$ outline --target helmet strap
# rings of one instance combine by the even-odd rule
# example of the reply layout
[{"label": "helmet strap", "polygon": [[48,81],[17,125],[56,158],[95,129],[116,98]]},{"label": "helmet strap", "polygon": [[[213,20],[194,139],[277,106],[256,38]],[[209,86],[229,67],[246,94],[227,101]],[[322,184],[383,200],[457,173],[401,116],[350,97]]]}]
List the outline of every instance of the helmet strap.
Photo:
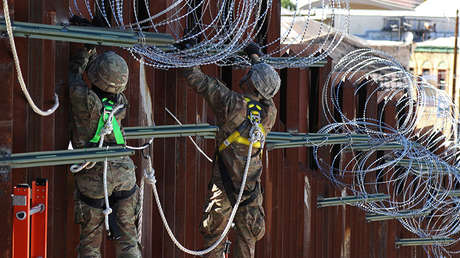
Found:
[{"label": "helmet strap", "polygon": [[91,91],[92,89],[101,100],[105,98],[106,98],[114,102],[117,102],[119,94],[110,93],[102,90],[98,87],[96,85],[92,85]]}]

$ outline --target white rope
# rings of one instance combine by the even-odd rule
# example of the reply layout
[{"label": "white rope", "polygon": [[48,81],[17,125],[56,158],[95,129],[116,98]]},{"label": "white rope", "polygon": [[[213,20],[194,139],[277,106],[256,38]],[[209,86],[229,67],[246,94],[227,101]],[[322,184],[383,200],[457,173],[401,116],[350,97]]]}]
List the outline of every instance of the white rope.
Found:
[{"label": "white rope", "polygon": [[136,150],[143,150],[147,148],[153,143],[154,137],[151,137],[148,142],[140,146],[132,146],[126,145],[125,147],[129,149]]},{"label": "white rope", "polygon": [[[110,134],[111,134],[113,130],[112,121],[115,113],[117,112],[124,107],[124,104],[120,104],[122,105],[117,105],[110,113],[108,118],[103,128],[100,133],[101,137],[99,141],[98,148],[102,148],[105,136],[105,135]],[[96,163],[97,162],[88,161],[83,164],[79,165],[80,164],[75,164],[70,167],[70,171],[73,173],[77,173],[81,171],[86,168],[87,169],[91,169]],[[104,113],[101,115],[104,116]],[[105,108],[104,111],[105,113]]]},{"label": "white rope", "polygon": [[[212,159],[201,149],[193,139],[191,136],[188,136],[188,137],[192,142],[195,147],[208,161],[212,163]],[[179,125],[183,125],[177,117],[173,114],[172,113],[169,109],[165,107],[165,109],[173,118]]]},{"label": "white rope", "polygon": [[105,218],[105,227],[107,232],[110,232],[109,221],[109,216],[112,212],[112,209],[110,208],[108,191],[107,186],[107,172],[108,162],[107,157],[104,162],[103,181],[104,193],[104,197],[106,209],[102,211],[104,212],[103,213]]},{"label": "white rope", "polygon": [[158,208],[159,213],[168,234],[177,247],[184,252],[192,255],[199,256],[205,255],[215,249],[226,236],[233,223],[234,218],[238,209],[244,190],[248,173],[252,152],[254,142],[259,141],[263,141],[264,134],[260,130],[259,126],[253,125],[250,132],[250,144],[248,150],[247,160],[241,184],[241,187],[235,204],[232,210],[230,217],[224,230],[218,240],[212,245],[206,249],[197,251],[188,249],[183,246],[176,238],[173,233],[166,219],[159,197],[156,184],[155,172],[151,165],[151,172],[144,175],[146,182],[152,185],[154,195]]},{"label": "white rope", "polygon": [[55,111],[59,106],[59,101],[57,93],[54,99],[55,103],[53,107],[45,112],[36,106],[28,91],[24,81],[15,45],[9,13],[9,9],[7,0],[3,0],[3,12],[4,10],[5,23],[9,40],[17,74],[17,78],[24,94],[29,104],[34,112],[42,116],[46,116],[50,115],[55,112]]},{"label": "white rope", "polygon": [[141,243],[142,239],[142,233],[143,215],[143,210],[144,194],[144,190],[145,182],[144,177],[142,177],[139,191],[140,191],[139,201],[140,203],[140,208],[138,214],[136,214],[138,217],[138,222],[137,226],[138,234],[138,243]]}]

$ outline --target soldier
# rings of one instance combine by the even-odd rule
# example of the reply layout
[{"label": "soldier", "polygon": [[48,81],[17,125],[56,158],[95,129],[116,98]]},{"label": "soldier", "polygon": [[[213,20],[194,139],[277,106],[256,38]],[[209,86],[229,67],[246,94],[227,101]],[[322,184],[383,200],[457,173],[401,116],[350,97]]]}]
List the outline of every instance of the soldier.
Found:
[{"label": "soldier", "polygon": [[[97,56],[94,46],[85,46],[70,60],[69,77],[71,112],[72,146],[76,148],[94,147],[99,145],[101,131],[108,118],[108,113],[118,105],[125,105],[122,109],[115,113],[112,123],[113,129],[112,133],[105,136],[103,146],[125,145],[121,123],[125,116],[128,102],[123,92],[125,90],[128,79],[128,66],[124,59],[115,53],[110,51]],[[140,247],[138,243],[136,221],[140,209],[139,204],[139,191],[136,184],[135,165],[129,157],[108,162],[107,171],[108,193],[110,197],[110,206],[113,210],[109,217],[110,227],[109,237],[115,240],[116,252],[117,257],[141,257]],[[75,206],[75,222],[81,226],[80,242],[77,248],[79,257],[101,257],[100,248],[103,239],[104,217],[103,211],[105,207],[104,200],[103,175],[104,166],[103,162],[97,162],[93,168],[79,172],[75,176],[76,195]],[[81,77],[86,70],[87,76],[92,85],[90,90]]]},{"label": "soldier", "polygon": [[[280,86],[280,77],[272,67],[260,61],[260,50],[258,45],[251,43],[244,49],[252,62],[252,66],[249,72],[241,80],[240,85],[245,93],[241,94],[230,90],[220,81],[206,75],[197,67],[184,69],[184,75],[190,86],[199,94],[203,96],[215,114],[219,130],[216,136],[217,149],[213,165],[212,177],[208,186],[208,195],[200,228],[207,246],[211,245],[219,238],[227,223],[241,187],[242,178],[246,163],[249,141],[250,122],[248,117],[254,112],[260,114],[260,122],[266,134],[270,132],[275,122],[277,111],[272,98],[278,91]],[[254,257],[255,249],[255,243],[262,238],[265,232],[264,211],[262,205],[263,200],[260,183],[260,178],[262,171],[262,146],[260,142],[256,142],[253,146],[253,151],[243,196],[234,220],[236,232],[236,241],[232,247],[233,257]],[[207,256],[222,258],[225,243],[222,243]]]}]

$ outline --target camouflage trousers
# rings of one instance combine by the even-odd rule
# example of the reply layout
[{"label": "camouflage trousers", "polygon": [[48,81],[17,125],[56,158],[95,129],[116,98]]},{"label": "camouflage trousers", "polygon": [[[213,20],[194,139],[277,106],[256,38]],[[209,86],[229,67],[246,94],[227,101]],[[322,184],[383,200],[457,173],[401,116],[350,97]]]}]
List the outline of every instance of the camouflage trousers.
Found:
[{"label": "camouflage trousers", "polygon": [[[120,160],[112,161],[108,161],[107,178],[107,182],[109,197],[113,192],[124,191],[128,191],[136,187],[135,193],[126,198],[117,201],[111,208],[116,214],[117,220],[121,233],[121,238],[114,241],[117,257],[128,258],[136,258],[141,257],[140,244],[138,243],[137,230],[137,220],[140,208],[139,197],[139,190],[136,184],[135,169],[135,165],[129,157],[125,157]],[[77,192],[75,203],[75,222],[80,225],[80,242],[77,248],[79,258],[97,258],[101,257],[101,253],[100,248],[103,240],[105,229],[103,209],[93,207],[78,198],[79,194]],[[76,187],[81,194],[89,198],[96,199],[104,198],[103,177],[103,173],[104,167],[103,162],[99,162],[91,169],[82,171],[75,175],[75,179]]]},{"label": "camouflage trousers", "polygon": [[[240,258],[253,258],[255,254],[255,243],[262,238],[265,232],[265,214],[262,206],[263,198],[259,187],[258,194],[256,198],[248,204],[239,207],[235,217],[234,222],[236,233],[236,239],[231,245],[231,257]],[[204,238],[206,246],[210,246],[219,238],[227,223],[233,208],[224,189],[220,176],[215,173],[208,187],[208,195],[202,220],[200,226],[200,230]],[[225,241],[222,241],[214,250],[205,257],[216,258],[222,258],[225,246]]]}]

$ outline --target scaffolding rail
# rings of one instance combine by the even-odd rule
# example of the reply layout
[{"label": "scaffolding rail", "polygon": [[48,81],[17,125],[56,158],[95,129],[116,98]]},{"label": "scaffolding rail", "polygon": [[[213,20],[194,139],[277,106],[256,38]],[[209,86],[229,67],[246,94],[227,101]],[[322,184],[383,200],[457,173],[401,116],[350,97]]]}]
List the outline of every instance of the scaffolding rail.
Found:
[{"label": "scaffolding rail", "polygon": [[425,211],[417,210],[409,210],[405,211],[398,211],[398,215],[392,215],[372,214],[366,214],[366,221],[371,222],[381,221],[397,219],[412,218],[425,216],[429,216],[431,214],[431,210],[423,210]]},{"label": "scaffolding rail", "polygon": [[45,166],[51,166],[71,164],[90,162],[95,162],[104,161],[105,159],[112,160],[118,159],[121,157],[135,154],[134,150],[131,150],[124,147],[105,147],[101,148],[92,148],[68,150],[53,151],[35,152],[15,154],[4,154],[0,159],[0,166],[6,166],[10,168],[21,168]]},{"label": "scaffolding rail", "polygon": [[455,240],[450,238],[406,238],[395,241],[395,243],[397,247],[411,246],[416,246],[437,245],[448,245],[452,244],[456,241]]},{"label": "scaffolding rail", "polygon": [[354,205],[359,203],[372,202],[382,201],[390,199],[390,195],[386,194],[378,193],[374,194],[370,194],[365,196],[354,196],[332,197],[325,198],[321,197],[318,197],[317,202],[317,207],[320,208],[333,206],[346,205],[346,204],[350,205]]},{"label": "scaffolding rail", "polygon": [[[134,151],[121,146],[115,147],[91,148],[82,149],[53,151],[12,154],[3,154],[0,158],[0,166],[11,168],[18,168],[62,165],[69,164],[82,163],[90,161],[95,162],[103,161],[106,157],[110,160],[118,159],[123,156],[134,155]],[[268,150],[287,148],[308,147],[327,144],[355,144],[364,144],[369,141],[368,135],[354,134],[329,134],[307,133],[271,132],[266,139],[266,145]],[[198,136],[210,139],[214,139],[219,127],[204,123],[202,124],[168,125],[164,125],[148,127],[128,127],[124,128],[125,135],[126,139],[159,138],[165,138],[191,136]],[[384,144],[381,148],[387,148]]]},{"label": "scaffolding rail", "polygon": [[[37,39],[43,39],[60,41],[118,47],[125,47],[129,48],[138,45],[149,46],[153,46],[167,52],[178,50],[174,46],[175,41],[171,34],[161,33],[131,31],[109,28],[86,26],[77,26],[65,24],[61,25],[54,25],[35,23],[12,21],[12,28],[14,37],[21,37]],[[300,62],[305,59],[307,61],[311,58],[303,57],[268,57],[265,61],[270,64],[275,65],[278,63],[284,63],[288,60],[295,62]],[[0,17],[0,29],[6,37],[6,25],[3,17]],[[322,67],[326,65],[328,61],[322,60],[308,66],[311,67]]]},{"label": "scaffolding rail", "polygon": [[419,174],[449,174],[456,173],[456,174],[460,173],[460,170],[456,168],[453,166],[449,166],[445,164],[439,163],[434,164],[433,162],[421,160],[401,159],[396,162],[396,165],[402,167],[407,168],[411,168],[411,171],[413,171]]}]

